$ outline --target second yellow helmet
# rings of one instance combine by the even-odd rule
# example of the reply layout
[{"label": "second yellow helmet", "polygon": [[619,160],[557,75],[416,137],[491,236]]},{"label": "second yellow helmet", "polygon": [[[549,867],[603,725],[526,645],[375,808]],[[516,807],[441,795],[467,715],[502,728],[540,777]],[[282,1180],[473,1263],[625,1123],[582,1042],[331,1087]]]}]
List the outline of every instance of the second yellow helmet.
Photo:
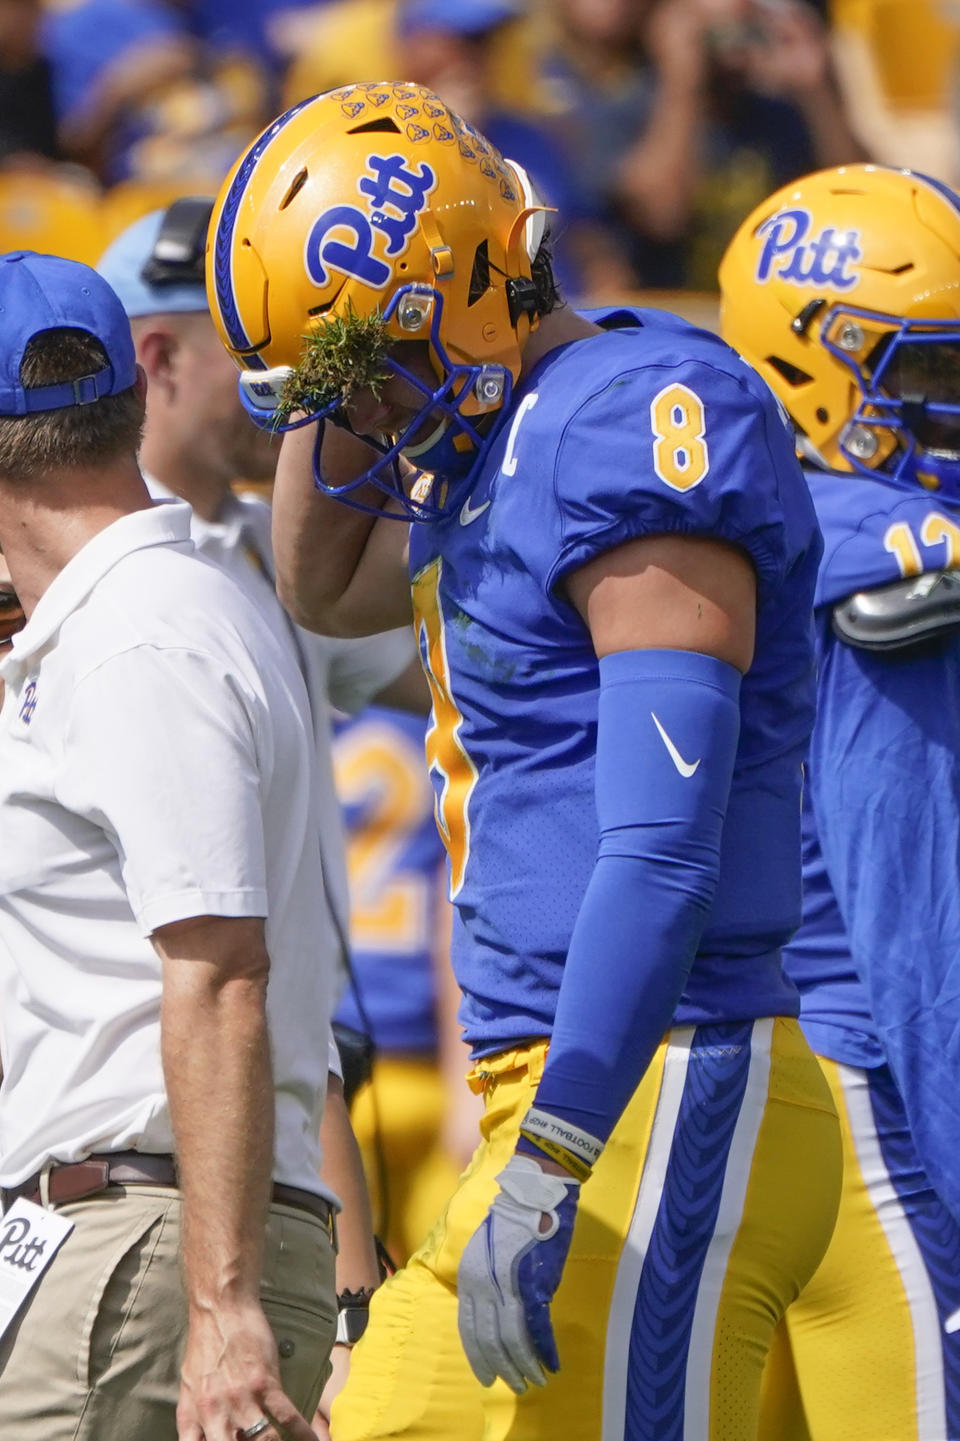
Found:
[{"label": "second yellow helmet", "polygon": [[743,222],[720,264],[722,335],[767,379],[797,428],[801,450],[817,464],[842,471],[882,472],[897,480],[960,494],[960,196],[940,182],[915,172],[858,164],[815,173],[777,191]]}]

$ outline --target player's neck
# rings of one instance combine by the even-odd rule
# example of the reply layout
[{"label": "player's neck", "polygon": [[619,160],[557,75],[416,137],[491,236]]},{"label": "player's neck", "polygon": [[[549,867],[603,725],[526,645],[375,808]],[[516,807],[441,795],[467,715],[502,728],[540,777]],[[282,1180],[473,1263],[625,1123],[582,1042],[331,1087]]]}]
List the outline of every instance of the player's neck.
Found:
[{"label": "player's neck", "polygon": [[148,423],[141,446],[140,461],[144,472],[167,490],[189,503],[196,514],[206,522],[215,522],[219,517],[230,488],[228,482],[219,471],[214,472],[194,455],[171,443],[159,430]]},{"label": "player's neck", "polygon": [[152,505],[135,459],[131,456],[105,466],[51,472],[27,481],[0,481],[0,541],[15,589],[28,619],[44,592],[60,572],[93,537],[120,518]]},{"label": "player's neck", "polygon": [[521,379],[525,378],[539,361],[551,351],[570,343],[601,333],[601,328],[579,314],[569,306],[564,305],[542,318],[524,346],[521,370]]}]

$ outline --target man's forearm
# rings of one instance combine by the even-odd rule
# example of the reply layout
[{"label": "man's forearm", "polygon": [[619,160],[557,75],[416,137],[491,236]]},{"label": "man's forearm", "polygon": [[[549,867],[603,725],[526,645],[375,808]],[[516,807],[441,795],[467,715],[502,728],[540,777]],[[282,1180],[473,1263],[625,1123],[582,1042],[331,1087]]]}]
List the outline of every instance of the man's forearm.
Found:
[{"label": "man's forearm", "polygon": [[151,937],[163,963],[161,1050],[183,1198],[182,1262],[188,1311],[177,1420],[179,1436],[223,1441],[240,1433],[259,1415],[274,1418],[281,1433],[305,1441],[315,1435],[283,1388],[276,1340],[260,1303],[260,1287],[273,1162],[274,1094],[266,1016],[266,995],[269,966],[261,919],[205,916],[163,927]]},{"label": "man's forearm", "polygon": [[810,131],[817,165],[823,167],[870,161],[871,156],[851,130],[844,105],[835,85],[828,82],[799,98],[799,104]]},{"label": "man's forearm", "polygon": [[265,1220],[272,1180],[274,1101],[265,1009],[266,975],[243,974],[223,982],[214,971],[196,960],[165,964],[162,1015],[162,1054],[184,1204],[184,1277],[190,1309],[206,1310],[233,1303],[258,1302]]},{"label": "man's forearm", "polygon": [[704,101],[702,89],[695,84],[666,82],[661,89],[646,132],[624,157],[618,169],[618,190],[631,219],[647,235],[657,240],[674,240],[683,233],[689,222],[700,171],[699,153]]}]

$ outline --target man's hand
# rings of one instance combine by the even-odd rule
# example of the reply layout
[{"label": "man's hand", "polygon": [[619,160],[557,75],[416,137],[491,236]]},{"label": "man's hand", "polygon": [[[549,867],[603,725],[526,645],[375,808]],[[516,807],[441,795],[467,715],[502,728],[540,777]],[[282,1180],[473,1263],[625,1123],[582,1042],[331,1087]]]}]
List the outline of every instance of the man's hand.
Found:
[{"label": "man's hand", "polygon": [[285,1394],[280,1379],[276,1342],[262,1309],[255,1304],[237,1308],[223,1307],[214,1312],[191,1312],[177,1413],[178,1441],[236,1441],[237,1434],[267,1417],[274,1425],[262,1433],[262,1441],[318,1441],[314,1431]]},{"label": "man's hand", "polygon": [[274,1090],[266,1016],[266,995],[270,966],[262,919],[203,916],[161,927],[152,938],[163,965],[161,1048],[183,1199],[183,1278],[188,1308],[188,1329],[177,1418],[179,1441],[231,1441],[265,1419],[272,1423],[257,1434],[261,1441],[316,1441],[315,1433],[282,1389],[276,1343],[260,1302],[260,1283],[273,1160]]},{"label": "man's hand", "polygon": [[752,86],[765,94],[791,98],[801,104],[805,96],[819,96],[830,83],[830,55],[828,30],[813,8],[801,0],[781,0],[776,7],[759,4],[756,8],[760,24],[760,37],[751,45],[747,73]]},{"label": "man's hand", "polygon": [[515,1154],[497,1178],[501,1189],[483,1222],[466,1246],[458,1270],[459,1330],[468,1361],[482,1385],[490,1386],[499,1375],[519,1395],[529,1384],[545,1385],[545,1371],[559,1370],[559,1361],[548,1308],[560,1281],[569,1248],[579,1196],[579,1182],[572,1177],[549,1174],[531,1157]]}]

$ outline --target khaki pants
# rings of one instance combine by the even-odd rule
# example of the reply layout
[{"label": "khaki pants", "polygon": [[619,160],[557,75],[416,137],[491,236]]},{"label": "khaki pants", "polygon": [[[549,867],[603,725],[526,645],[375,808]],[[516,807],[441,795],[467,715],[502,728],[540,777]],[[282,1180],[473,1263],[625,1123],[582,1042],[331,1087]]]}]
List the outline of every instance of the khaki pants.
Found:
[{"label": "khaki pants", "polygon": [[[0,1437],[26,1441],[176,1441],[175,1409],[179,1391],[179,1369],[185,1341],[186,1314],[180,1274],[181,1199],[176,1190],[139,1186],[112,1189],[99,1196],[58,1209],[76,1225],[0,1343]],[[334,1253],[324,1225],[306,1212],[275,1204],[269,1212],[261,1293],[264,1308],[277,1340],[283,1388],[304,1415],[311,1418],[325,1382],[336,1325]]]}]

